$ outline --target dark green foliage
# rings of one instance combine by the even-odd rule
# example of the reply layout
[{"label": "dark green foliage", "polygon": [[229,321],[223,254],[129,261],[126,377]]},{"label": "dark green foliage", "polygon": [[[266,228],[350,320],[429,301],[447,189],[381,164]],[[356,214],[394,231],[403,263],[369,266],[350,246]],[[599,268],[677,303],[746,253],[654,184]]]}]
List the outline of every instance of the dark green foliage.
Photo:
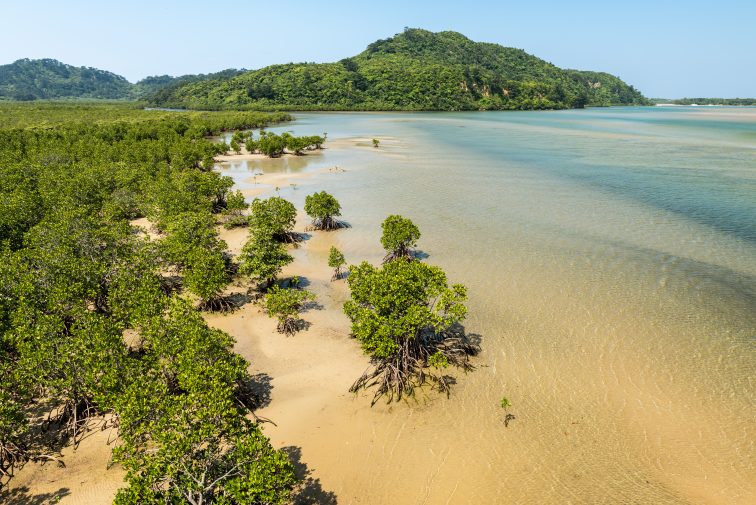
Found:
[{"label": "dark green foliage", "polygon": [[284,504],[295,482],[292,466],[285,454],[272,448],[257,426],[245,417],[249,410],[238,400],[243,396],[242,386],[249,380],[246,370],[249,364],[231,351],[233,340],[223,332],[208,328],[200,316],[185,301],[175,301],[165,317],[156,318],[144,331],[144,347],[147,357],[144,361],[141,380],[128,386],[116,401],[120,417],[121,444],[115,451],[115,457],[126,467],[128,487],[119,491],[115,504],[134,504],[175,502],[241,504],[254,503]]},{"label": "dark green foliage", "polygon": [[254,234],[261,234],[270,236],[278,241],[287,243],[296,242],[300,237],[292,231],[296,220],[296,209],[292,203],[280,197],[271,197],[267,199],[254,199],[250,207],[251,212],[249,217],[250,231]]},{"label": "dark green foliage", "polygon": [[202,307],[212,309],[223,308],[220,298],[222,291],[230,282],[225,255],[217,248],[211,249],[196,247],[189,254],[187,263],[189,267],[184,274],[184,281],[186,288],[200,299]]},{"label": "dark green foliage", "polygon": [[244,72],[246,70],[227,69],[219,72],[208,74],[193,74],[174,77],[166,75],[156,76],[149,76],[139,81],[132,86],[131,96],[138,99],[142,99],[153,94],[157,94],[168,93],[171,89],[187,83],[213,79],[231,78]]},{"label": "dark green foliage", "polygon": [[390,401],[412,393],[415,388],[429,381],[440,390],[447,392],[450,384],[445,376],[429,370],[429,367],[442,368],[452,364],[468,371],[471,367],[467,359],[478,351],[477,345],[470,343],[458,325],[466,317],[466,288],[461,285],[448,286],[444,272],[438,267],[429,266],[419,261],[391,261],[379,269],[365,262],[351,269],[347,282],[351,290],[351,299],[344,304],[345,313],[352,323],[352,335],[360,341],[364,351],[371,357],[373,367],[353,384],[352,391],[377,385],[373,403],[386,394]]},{"label": "dark green foliage", "polygon": [[226,205],[222,212],[225,217],[223,222],[223,226],[228,229],[236,227],[244,226],[248,224],[248,219],[243,212],[249,208],[249,204],[247,204],[244,195],[238,190],[227,193],[226,198]]},{"label": "dark green foliage", "polygon": [[331,246],[329,251],[328,266],[334,269],[334,273],[332,276],[332,281],[341,278],[342,274],[341,268],[346,264],[345,258],[342,252],[338,250],[335,246]]},{"label": "dark green foliage", "polygon": [[43,389],[45,397],[57,406],[54,422],[63,426],[63,433],[77,441],[89,416],[108,412],[112,407],[114,399],[119,395],[130,368],[130,360],[119,328],[105,316],[82,311],[73,323],[69,324],[54,317],[38,313],[29,318],[25,325],[18,325],[15,329],[15,345],[19,357],[16,365],[18,374],[23,378],[23,383]]},{"label": "dark green foliage", "polygon": [[129,83],[125,78],[107,71],[93,68],[71,66],[53,59],[42,59],[36,60],[22,59],[6,65],[0,65],[0,99],[7,99],[24,101],[44,99],[117,99],[126,100],[141,99],[149,95],[164,93],[183,84],[212,79],[232,78],[245,70],[230,69],[211,74],[188,75],[173,77],[167,75],[146,77],[135,84]]},{"label": "dark green foliage", "polygon": [[239,259],[239,273],[248,276],[266,286],[272,284],[281,271],[283,267],[294,260],[286,251],[285,246],[266,233],[254,233],[243,247]]},{"label": "dark green foliage", "polygon": [[156,259],[157,254],[154,247],[147,245],[143,245],[127,256],[113,272],[108,285],[108,306],[112,317],[125,327],[132,328],[140,327],[147,321],[161,313],[167,300],[163,287],[162,277],[156,272],[160,264]]},{"label": "dark green foliage", "polygon": [[286,146],[286,141],[283,137],[265,132],[261,132],[261,135],[256,144],[257,151],[270,157],[279,157],[284,153]]},{"label": "dark green foliage", "polygon": [[317,136],[307,136],[297,137],[286,132],[280,135],[265,131],[261,131],[259,139],[255,141],[252,134],[246,139],[246,148],[249,153],[257,152],[272,157],[280,157],[288,150],[291,154],[302,155],[305,150],[321,149],[322,145],[325,141],[325,138]]},{"label": "dark green foliage", "polygon": [[279,333],[283,333],[290,336],[300,330],[302,326],[299,314],[306,302],[315,300],[315,295],[311,292],[300,289],[284,289],[279,286],[273,286],[266,295],[264,305],[267,313],[278,320],[277,329]]},{"label": "dark green foliage", "polygon": [[331,195],[325,191],[321,191],[305,197],[305,211],[313,220],[312,225],[315,230],[331,230],[341,228],[346,226],[346,224],[334,218],[341,215],[341,207],[338,201]]},{"label": "dark green foliage", "polygon": [[11,64],[0,65],[0,98],[26,101],[40,99],[72,98],[107,99],[121,99],[129,97],[132,85],[124,78],[110,72],[92,68],[70,66],[53,59],[42,59],[38,60],[20,59]]},{"label": "dark green foliage", "polygon": [[[121,503],[163,503],[201,497],[208,503],[284,503],[295,480],[287,456],[273,449],[255,424],[249,420],[247,363],[232,351],[232,340],[226,333],[209,329],[193,306],[173,294],[174,281],[166,273],[182,275],[184,286],[210,308],[229,281],[224,243],[217,238],[215,213],[241,208],[238,195],[230,192],[230,180],[203,169],[198,161],[220,148],[203,137],[226,129],[259,127],[281,117],[256,114],[152,113],[114,105],[0,104],[0,230],[0,486],[13,468],[30,459],[50,459],[53,446],[79,440],[90,422],[110,413],[122,442],[117,457],[128,471],[127,488],[118,495]],[[126,220],[149,215],[166,234],[161,240],[149,241]],[[201,490],[191,483],[202,473],[210,479]]]},{"label": "dark green foliage", "polygon": [[381,243],[387,253],[384,262],[402,258],[405,259],[412,259],[413,255],[411,248],[415,246],[421,235],[419,229],[410,219],[397,215],[391,215],[386,218],[382,224],[382,232]]},{"label": "dark green foliage", "polygon": [[200,212],[184,212],[173,217],[165,226],[166,236],[161,242],[161,250],[163,255],[168,262],[183,268],[189,264],[189,257],[191,252],[198,248],[205,249],[225,249],[225,243],[219,240],[217,232],[214,227],[215,221],[211,214]]},{"label": "dark green foliage", "polygon": [[226,78],[195,82],[165,90],[151,99],[155,105],[201,109],[376,110],[405,110],[552,109],[601,105],[642,105],[650,103],[638,91],[610,74],[563,70],[522,50],[486,43],[476,43],[455,32],[433,32],[417,29],[406,29],[402,34],[370,44],[360,55],[333,63],[316,64],[311,63],[276,65]]}]

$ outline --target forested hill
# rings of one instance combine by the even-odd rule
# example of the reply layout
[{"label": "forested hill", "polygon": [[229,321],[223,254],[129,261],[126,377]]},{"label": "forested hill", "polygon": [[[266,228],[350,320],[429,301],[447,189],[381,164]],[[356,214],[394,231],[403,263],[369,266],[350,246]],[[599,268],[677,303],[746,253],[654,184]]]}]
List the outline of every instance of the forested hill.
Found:
[{"label": "forested hill", "polygon": [[211,74],[186,75],[178,77],[165,75],[147,77],[133,84],[121,76],[108,71],[87,67],[77,67],[66,64],[54,59],[21,59],[9,64],[0,66],[0,100],[15,100],[26,101],[42,99],[94,99],[127,100],[139,99],[163,89],[167,89],[184,84],[209,79],[218,79],[231,78],[245,71],[230,69]]},{"label": "forested hill", "polygon": [[132,96],[137,99],[141,99],[147,96],[153,95],[162,90],[168,90],[189,83],[212,79],[228,79],[245,72],[247,70],[227,69],[216,73],[206,74],[193,74],[174,77],[168,75],[154,76],[147,77],[139,81],[133,85]]},{"label": "forested hill", "polygon": [[201,109],[369,110],[445,110],[578,108],[586,106],[641,105],[651,104],[641,93],[615,76],[605,73],[561,69],[522,50],[489,43],[477,43],[456,32],[433,32],[417,29],[407,29],[396,36],[372,43],[361,54],[333,63],[308,63],[275,65],[233,76],[194,82],[162,89],[148,98],[154,106]]},{"label": "forested hill", "polygon": [[107,71],[86,67],[77,67],[65,64],[53,59],[41,59],[37,60],[21,59],[9,64],[0,66],[0,99],[24,100],[68,98],[108,99],[120,99],[129,97],[132,85],[123,77]]}]

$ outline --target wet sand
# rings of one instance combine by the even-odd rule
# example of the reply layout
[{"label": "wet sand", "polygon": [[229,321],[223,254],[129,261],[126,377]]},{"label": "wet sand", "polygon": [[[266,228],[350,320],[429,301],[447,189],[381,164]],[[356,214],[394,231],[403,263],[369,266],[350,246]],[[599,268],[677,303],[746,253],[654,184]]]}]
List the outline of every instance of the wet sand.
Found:
[{"label": "wet sand", "polygon": [[[237,350],[251,362],[251,371],[270,386],[270,403],[257,413],[272,420],[264,426],[275,446],[288,448],[311,471],[314,497],[351,504],[625,503],[743,505],[756,501],[756,441],[753,337],[756,324],[756,252],[747,223],[754,179],[752,130],[727,123],[731,109],[709,126],[675,111],[601,110],[501,114],[303,114],[294,125],[299,133],[335,131],[324,152],[273,160],[233,157],[219,169],[248,194],[280,194],[302,209],[304,195],[324,189],[339,198],[352,228],[329,233],[311,232],[283,276],[300,275],[323,306],[302,314],[311,327],[289,338],[275,333],[275,322],[249,304],[231,315],[208,314],[209,323],[234,335]],[[326,253],[332,243],[344,252],[348,262],[380,261],[380,222],[389,212],[413,218],[424,234],[419,243],[429,262],[445,267],[451,281],[467,283],[470,293],[468,331],[481,336],[483,349],[474,372],[459,377],[450,397],[420,394],[416,401],[370,407],[369,395],[353,396],[346,391],[368,362],[349,333],[340,305],[346,296],[344,281],[331,282]],[[247,230],[221,231],[232,252],[239,251]],[[499,401],[505,395],[516,418],[505,427]],[[379,149],[369,147],[370,136],[386,135]],[[265,183],[249,178],[259,170],[272,177]],[[296,228],[307,225],[301,214]]]}]

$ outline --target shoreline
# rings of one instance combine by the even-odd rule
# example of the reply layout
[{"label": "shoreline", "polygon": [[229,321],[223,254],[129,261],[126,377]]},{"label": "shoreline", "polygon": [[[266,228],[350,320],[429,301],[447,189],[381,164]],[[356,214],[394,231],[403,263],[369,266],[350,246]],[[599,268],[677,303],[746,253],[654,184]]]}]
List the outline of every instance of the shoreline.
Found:
[{"label": "shoreline", "polygon": [[[355,132],[351,140],[333,139],[323,157],[318,154],[272,160],[270,178],[252,187],[242,164],[216,169],[263,197],[275,194],[274,186],[300,210],[305,194],[324,189],[338,197],[353,228],[331,232],[309,232],[309,240],[289,250],[295,259],[282,276],[300,275],[323,307],[301,314],[311,327],[288,338],[275,332],[275,322],[250,303],[232,314],[205,314],[209,323],[236,337],[235,351],[249,360],[270,402],[255,412],[267,419],[262,428],[276,448],[285,448],[306,483],[310,503],[486,503],[506,495],[512,502],[562,503],[568,494],[581,503],[632,497],[637,501],[672,505],[684,503],[745,504],[754,496],[748,465],[751,406],[747,381],[751,352],[746,346],[753,319],[745,287],[754,272],[753,251],[743,240],[659,209],[567,180],[543,167],[567,163],[563,175],[591,173],[611,179],[631,169],[660,171],[657,159],[684,164],[705,180],[709,163],[724,151],[716,130],[695,159],[685,154],[697,130],[671,137],[647,132],[648,138],[638,138],[635,126],[616,132],[616,112],[606,111],[606,127],[589,136],[580,131],[579,112],[571,116],[577,125],[545,128],[535,121],[494,131],[471,120],[460,123],[491,144],[506,143],[486,156],[470,156],[472,146],[458,149],[453,140],[475,138],[442,120],[431,130],[426,117],[403,129],[401,117],[375,128],[401,138],[400,149],[354,148],[372,123],[339,116],[340,132]],[[369,405],[371,399],[347,391],[367,362],[340,311],[344,281],[330,282],[326,259],[331,242],[341,249],[351,264],[363,259],[378,262],[380,219],[395,211],[415,218],[423,231],[422,248],[456,280],[470,286],[470,314],[466,326],[485,340],[476,371],[460,377],[450,397],[420,394],[417,402]],[[692,118],[753,118],[748,111],[701,109],[685,113]],[[44,483],[49,491],[68,486],[71,493],[61,503],[89,503],[76,482]],[[232,253],[238,253],[249,232],[246,228],[219,231]],[[749,145],[741,140],[741,162],[723,172],[749,181]],[[511,402],[516,420],[507,427],[502,422],[499,402],[504,394]],[[559,157],[538,155],[547,139]],[[299,210],[296,229],[300,232],[309,221]],[[348,171],[324,177],[336,162]],[[54,470],[44,467],[38,478],[52,478]],[[289,188],[291,181],[303,181],[302,188]],[[703,414],[700,405],[718,404]],[[229,291],[247,291],[244,282]],[[438,149],[445,138],[450,149]],[[607,171],[595,174],[597,164]]]},{"label": "shoreline", "polygon": [[[344,279],[331,282],[332,271],[327,265],[328,250],[340,233],[349,229],[327,232],[304,232],[310,218],[298,208],[296,231],[308,237],[296,247],[287,246],[295,261],[283,268],[280,279],[298,275],[317,296],[317,306],[302,313],[302,318],[309,324],[307,328],[290,337],[277,333],[275,319],[265,314],[261,306],[250,301],[232,312],[201,312],[209,327],[225,331],[235,339],[234,351],[249,362],[249,372],[264,387],[264,401],[254,414],[263,420],[262,427],[274,447],[288,451],[304,484],[301,498],[321,500],[334,495],[317,483],[329,478],[308,467],[308,455],[314,450],[306,443],[312,428],[311,423],[324,408],[335,408],[342,412],[360,406],[363,402],[353,401],[365,394],[355,395],[347,390],[369,363],[357,342],[349,336],[349,322],[340,307],[349,295]],[[69,444],[61,450],[63,467],[52,461],[29,462],[17,470],[4,495],[15,505],[44,496],[64,505],[81,505],[93,503],[111,503],[118,489],[124,486],[125,470],[117,463],[109,467],[115,434],[112,429],[101,430],[96,426],[104,419],[96,416],[91,422],[92,427],[76,446]],[[304,172],[269,172],[256,176],[256,187],[241,189],[246,198],[276,196],[275,187],[329,173],[331,169],[326,167]],[[228,252],[236,258],[249,236],[249,227],[227,229],[218,224],[219,238],[226,242]],[[215,171],[224,174],[220,164],[239,161],[260,161],[278,163],[283,159],[304,157],[288,153],[273,159],[261,154],[217,155]],[[162,237],[147,218],[138,218],[129,223],[151,241]],[[250,282],[241,280],[228,285],[227,294],[245,292]],[[353,145],[354,138],[331,143],[335,149]],[[250,183],[255,177],[251,176],[241,182]]]}]

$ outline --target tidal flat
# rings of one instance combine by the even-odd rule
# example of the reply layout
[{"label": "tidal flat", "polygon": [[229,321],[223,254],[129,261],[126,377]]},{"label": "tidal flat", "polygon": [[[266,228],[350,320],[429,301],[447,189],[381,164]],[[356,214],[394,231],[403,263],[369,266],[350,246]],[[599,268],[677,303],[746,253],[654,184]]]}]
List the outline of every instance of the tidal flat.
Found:
[{"label": "tidal flat", "polygon": [[[255,414],[273,421],[263,428],[276,447],[285,447],[309,474],[310,498],[323,503],[403,504],[562,503],[748,504],[756,501],[756,390],[756,108],[648,108],[643,107],[540,112],[437,113],[297,113],[295,121],[268,130],[309,135],[329,132],[324,152],[271,160],[245,155],[225,158],[216,169],[232,177],[248,198],[278,194],[303,209],[304,196],[323,189],[337,197],[351,228],[330,232],[309,232],[282,276],[298,275],[318,297],[319,306],[302,314],[310,328],[287,338],[275,332],[275,322],[250,303],[229,315],[211,314],[206,320],[236,338],[236,350],[251,362],[252,372],[269,386],[267,405]],[[349,263],[381,261],[380,224],[389,213],[410,217],[423,232],[418,246],[427,262],[444,268],[450,281],[466,284],[470,297],[466,331],[479,337],[482,350],[471,373],[457,375],[449,398],[430,391],[407,401],[370,407],[371,394],[349,394],[349,387],[368,365],[340,308],[349,295],[343,280],[331,282],[327,259],[331,244],[343,251]],[[60,503],[85,503],[90,495],[109,503],[123,476],[116,470],[96,473],[84,489],[58,479],[47,484],[72,489]],[[26,465],[13,483],[42,493],[46,466]],[[89,475],[82,465],[105,465],[109,448],[102,443],[104,457],[75,463],[61,476]],[[237,230],[221,233],[232,253],[238,253],[247,233]],[[513,419],[505,426],[501,398],[508,398]],[[307,217],[300,213],[296,229],[304,233]],[[94,437],[80,443],[80,451],[101,441]]]},{"label": "tidal flat", "polygon": [[[750,108],[610,108],[555,112],[384,114],[296,114],[296,121],[271,130],[309,134],[328,132],[327,150],[315,156],[259,161],[230,161],[220,169],[248,185],[250,173],[288,174],[292,182],[276,183],[279,194],[302,208],[304,195],[323,189],[338,197],[351,229],[315,234],[298,249],[286,273],[305,276],[325,309],[308,313],[311,330],[285,340],[263,325],[241,323],[237,315],[210,319],[236,337],[241,351],[259,372],[271,375],[272,401],[262,413],[277,423],[265,429],[276,445],[301,447],[301,457],[324,488],[345,503],[495,503],[506,497],[511,503],[615,502],[678,503],[750,503],[756,498],[754,378],[756,363],[756,109]],[[450,281],[466,283],[471,297],[467,331],[480,336],[483,351],[472,374],[460,375],[449,399],[430,393],[404,403],[369,407],[369,398],[347,394],[348,387],[367,363],[348,334],[349,327],[339,308],[348,295],[341,283],[329,283],[326,261],[329,245],[340,247],[349,262],[381,261],[380,222],[392,212],[412,218],[423,232],[419,248],[449,273]],[[515,419],[505,428],[499,400],[507,396]],[[372,137],[382,139],[379,149],[371,148]]]}]

